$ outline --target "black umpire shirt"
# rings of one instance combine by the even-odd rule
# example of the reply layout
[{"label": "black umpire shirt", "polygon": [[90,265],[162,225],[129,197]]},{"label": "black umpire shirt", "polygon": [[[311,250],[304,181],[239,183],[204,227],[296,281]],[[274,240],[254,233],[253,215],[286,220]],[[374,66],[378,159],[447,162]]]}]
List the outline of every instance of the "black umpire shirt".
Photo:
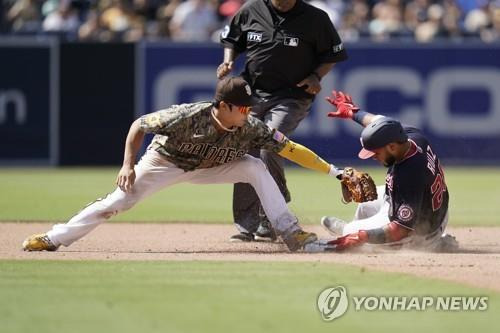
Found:
[{"label": "black umpire shirt", "polygon": [[307,77],[322,63],[333,63],[346,60],[347,56],[340,38],[336,30],[325,12],[300,0],[296,4],[291,10],[285,13],[281,13],[274,8],[270,0],[248,0],[231,20],[230,25],[225,27],[221,35],[221,42],[225,47],[234,49],[238,53],[247,52],[247,58],[243,75],[250,84],[256,95],[260,97],[278,96],[287,97],[312,98],[313,96],[305,92],[303,88],[297,88],[296,84]]}]

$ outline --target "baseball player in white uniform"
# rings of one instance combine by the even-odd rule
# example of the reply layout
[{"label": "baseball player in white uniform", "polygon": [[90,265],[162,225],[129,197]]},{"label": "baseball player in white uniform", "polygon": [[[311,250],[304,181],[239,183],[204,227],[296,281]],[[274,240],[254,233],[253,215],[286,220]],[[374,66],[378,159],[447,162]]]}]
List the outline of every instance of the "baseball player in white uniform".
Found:
[{"label": "baseball player in white uniform", "polygon": [[[278,187],[261,160],[247,154],[248,150],[254,148],[271,150],[305,167],[325,173],[335,177],[342,172],[334,166],[324,161],[309,149],[291,141],[277,130],[269,128],[261,121],[249,115],[252,102],[250,88],[245,80],[238,77],[228,77],[218,82],[214,101],[177,105],[141,117],[132,123],[126,141],[123,165],[116,179],[118,188],[113,192],[87,206],[65,224],[56,224],[47,233],[29,236],[23,243],[23,249],[29,251],[56,251],[61,245],[68,246],[86,235],[101,223],[121,212],[129,209],[148,196],[160,190],[176,184],[185,182],[195,184],[248,183],[254,187],[275,230],[279,234],[290,251],[300,250],[304,245],[317,239],[316,234],[303,231],[296,218],[289,209]],[[156,134],[146,152],[135,166],[136,156],[142,144],[145,133],[152,133]]]}]

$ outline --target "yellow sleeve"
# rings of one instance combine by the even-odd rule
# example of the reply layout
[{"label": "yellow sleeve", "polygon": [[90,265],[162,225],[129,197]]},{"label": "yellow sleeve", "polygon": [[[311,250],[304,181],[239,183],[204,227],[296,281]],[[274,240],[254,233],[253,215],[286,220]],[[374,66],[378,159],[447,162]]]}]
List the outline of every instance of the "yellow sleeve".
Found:
[{"label": "yellow sleeve", "polygon": [[278,154],[283,157],[303,167],[325,173],[329,173],[330,169],[330,164],[325,161],[315,153],[306,147],[292,141],[289,139],[285,146]]}]

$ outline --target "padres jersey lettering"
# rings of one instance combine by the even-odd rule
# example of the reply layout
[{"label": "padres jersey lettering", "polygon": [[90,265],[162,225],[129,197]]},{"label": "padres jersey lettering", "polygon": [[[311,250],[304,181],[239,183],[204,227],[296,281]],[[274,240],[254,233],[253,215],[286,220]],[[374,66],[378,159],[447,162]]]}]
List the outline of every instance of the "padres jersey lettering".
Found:
[{"label": "padres jersey lettering", "polygon": [[188,171],[200,168],[208,168],[231,162],[242,157],[252,148],[266,149],[276,152],[280,152],[289,140],[285,137],[278,135],[276,131],[266,126],[262,121],[250,116],[245,125],[234,132],[219,133],[212,122],[211,110],[214,105],[210,102],[195,103],[178,105],[141,117],[141,127],[144,132],[156,134],[148,148],[157,151],[181,169]]}]

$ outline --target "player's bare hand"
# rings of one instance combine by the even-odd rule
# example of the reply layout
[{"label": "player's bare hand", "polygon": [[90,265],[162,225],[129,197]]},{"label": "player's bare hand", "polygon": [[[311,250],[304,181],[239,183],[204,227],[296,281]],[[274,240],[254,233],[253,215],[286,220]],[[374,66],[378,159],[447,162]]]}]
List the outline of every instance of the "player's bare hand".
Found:
[{"label": "player's bare hand", "polygon": [[135,171],[133,167],[126,166],[122,166],[122,167],[119,172],[116,181],[116,183],[121,190],[125,192],[129,192],[133,185],[134,185],[136,176]]},{"label": "player's bare hand", "polygon": [[318,94],[321,90],[322,88],[320,82],[318,78],[315,74],[311,74],[303,80],[298,83],[297,86],[300,87],[306,87],[305,90],[308,93],[314,95]]},{"label": "player's bare hand", "polygon": [[348,119],[352,119],[357,111],[359,111],[359,107],[353,104],[351,96],[340,91],[332,91],[332,95],[325,98],[327,102],[336,107],[337,110],[327,113],[328,117],[334,117]]},{"label": "player's bare hand", "polygon": [[233,68],[233,61],[229,62],[224,62],[219,65],[217,69],[217,78],[220,79],[222,78],[231,72]]}]

